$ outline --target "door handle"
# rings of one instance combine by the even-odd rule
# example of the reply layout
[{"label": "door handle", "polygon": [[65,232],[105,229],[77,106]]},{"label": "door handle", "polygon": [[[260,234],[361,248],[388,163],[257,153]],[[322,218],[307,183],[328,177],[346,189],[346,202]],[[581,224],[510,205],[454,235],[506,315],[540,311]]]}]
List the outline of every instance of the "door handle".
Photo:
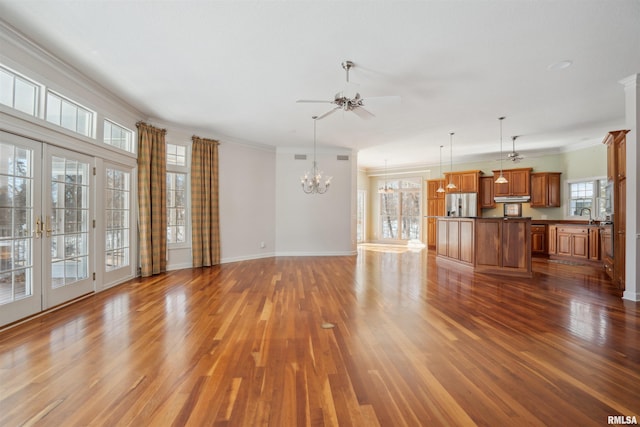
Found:
[{"label": "door handle", "polygon": [[50,237],[52,232],[51,225],[50,217],[48,215],[46,218],[46,230],[42,230],[46,232],[46,237]]},{"label": "door handle", "polygon": [[36,219],[36,226],[34,232],[35,238],[41,238],[42,236],[42,222],[40,218],[40,216],[39,215]]}]

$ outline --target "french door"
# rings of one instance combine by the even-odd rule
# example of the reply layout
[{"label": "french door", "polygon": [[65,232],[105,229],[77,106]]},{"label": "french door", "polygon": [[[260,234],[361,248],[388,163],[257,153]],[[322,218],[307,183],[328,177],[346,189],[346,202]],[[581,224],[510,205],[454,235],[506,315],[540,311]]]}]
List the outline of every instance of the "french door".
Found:
[{"label": "french door", "polygon": [[93,271],[94,261],[90,250],[93,246],[92,209],[93,182],[92,175],[92,157],[0,132],[0,326],[20,319],[94,291]]}]

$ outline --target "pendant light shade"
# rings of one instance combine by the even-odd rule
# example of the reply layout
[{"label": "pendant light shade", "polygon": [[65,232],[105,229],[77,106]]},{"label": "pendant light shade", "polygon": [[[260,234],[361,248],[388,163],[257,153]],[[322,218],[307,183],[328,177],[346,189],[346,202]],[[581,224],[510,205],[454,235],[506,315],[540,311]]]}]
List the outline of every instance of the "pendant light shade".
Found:
[{"label": "pendant light shade", "polygon": [[499,118],[500,128],[500,174],[498,178],[496,179],[495,183],[501,184],[506,183],[508,183],[508,180],[504,177],[503,173],[503,169],[502,165],[503,161],[503,147],[502,126],[502,122],[505,118],[506,117],[501,117]]},{"label": "pendant light shade", "polygon": [[443,145],[440,145],[440,167],[439,182],[439,186],[437,190],[435,191],[438,193],[444,193],[446,190],[443,188],[442,183],[443,182],[442,177],[442,153]]},{"label": "pendant light shade", "polygon": [[450,169],[449,182],[446,187],[446,188],[451,190],[457,188],[455,184],[452,181],[452,142],[454,133],[450,131]]}]

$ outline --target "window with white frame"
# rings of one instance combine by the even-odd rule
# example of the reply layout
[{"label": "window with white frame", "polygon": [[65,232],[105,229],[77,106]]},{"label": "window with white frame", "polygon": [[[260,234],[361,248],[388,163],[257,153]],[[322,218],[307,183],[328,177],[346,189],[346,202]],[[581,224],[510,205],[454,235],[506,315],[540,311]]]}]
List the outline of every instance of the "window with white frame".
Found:
[{"label": "window with white frame", "polygon": [[104,143],[129,152],[133,152],[133,146],[132,142],[133,138],[133,132],[126,128],[116,124],[110,120],[104,119]]},{"label": "window with white frame", "polygon": [[88,137],[93,137],[93,121],[94,113],[78,104],[51,91],[47,91],[46,98],[46,120],[49,122]]},{"label": "window with white frame", "polygon": [[188,229],[186,220],[188,215],[187,196],[188,173],[187,162],[187,146],[175,144],[167,143],[166,147],[167,165],[166,190],[167,208],[167,240],[168,244],[182,244],[188,242]]},{"label": "window with white frame", "polygon": [[420,213],[421,195],[422,190],[420,178],[407,178],[399,180],[385,180],[385,186],[389,191],[379,193],[380,209],[380,219],[379,228],[382,240],[404,240],[419,239],[421,227]]},{"label": "window with white frame", "polygon": [[575,181],[568,181],[568,189],[569,199],[567,204],[568,208],[567,214],[569,217],[586,216],[590,214],[590,219],[604,218],[606,211],[605,205],[606,199],[606,188],[607,182],[606,178],[594,178],[594,179]]},{"label": "window with white frame", "polygon": [[105,189],[106,199],[104,207],[106,214],[105,247],[105,263],[106,271],[110,271],[130,265],[130,196],[131,190],[130,173],[112,168],[106,168],[106,180]]},{"label": "window with white frame", "polygon": [[3,67],[0,67],[0,103],[32,116],[37,116],[38,112],[38,104],[40,85],[33,82]]}]

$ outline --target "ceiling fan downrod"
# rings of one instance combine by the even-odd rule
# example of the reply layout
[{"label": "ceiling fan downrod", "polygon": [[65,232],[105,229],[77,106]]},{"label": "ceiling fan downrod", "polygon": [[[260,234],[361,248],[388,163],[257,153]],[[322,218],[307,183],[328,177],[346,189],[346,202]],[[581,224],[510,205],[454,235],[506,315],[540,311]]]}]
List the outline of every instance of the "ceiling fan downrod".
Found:
[{"label": "ceiling fan downrod", "polygon": [[349,80],[349,71],[354,65],[355,64],[351,61],[347,60],[341,63],[342,67],[346,72],[346,81],[348,84]]}]

